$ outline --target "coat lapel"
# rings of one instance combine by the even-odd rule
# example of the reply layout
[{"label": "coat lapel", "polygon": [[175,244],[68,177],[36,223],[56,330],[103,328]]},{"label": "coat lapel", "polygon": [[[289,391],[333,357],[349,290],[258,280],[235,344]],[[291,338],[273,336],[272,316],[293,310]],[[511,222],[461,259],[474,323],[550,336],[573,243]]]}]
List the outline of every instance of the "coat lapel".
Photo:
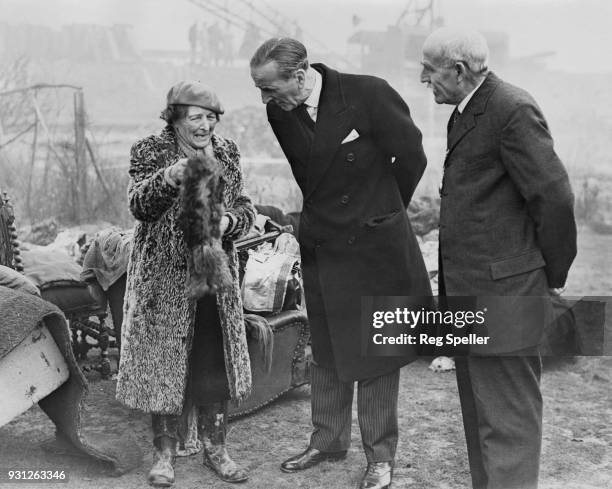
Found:
[{"label": "coat lapel", "polygon": [[355,108],[346,104],[338,72],[329,68],[322,64],[312,64],[313,68],[320,72],[323,77],[323,83],[317,116],[314,138],[307,164],[307,185],[305,199],[309,197],[317,187],[333,160],[335,154],[339,148],[342,140],[349,132]]},{"label": "coat lapel", "polygon": [[285,112],[281,109],[273,105],[268,107],[268,119],[277,139],[285,154],[290,164],[295,179],[303,194],[306,194],[306,167],[310,152],[312,140],[305,138],[296,116],[293,112]]},{"label": "coat lapel", "polygon": [[298,118],[293,111],[288,112],[284,112],[280,109],[276,109],[277,112],[269,115],[269,121],[274,130],[281,147],[289,149],[290,153],[299,160],[301,164],[305,165],[308,161],[310,145],[310,141],[306,140],[303,135]]},{"label": "coat lapel", "polygon": [[489,98],[499,83],[499,79],[494,73],[490,72],[483,83],[470,100],[460,118],[453,128],[448,136],[447,156],[447,160],[453,150],[466,134],[470,132],[477,124],[477,116],[484,113]]}]

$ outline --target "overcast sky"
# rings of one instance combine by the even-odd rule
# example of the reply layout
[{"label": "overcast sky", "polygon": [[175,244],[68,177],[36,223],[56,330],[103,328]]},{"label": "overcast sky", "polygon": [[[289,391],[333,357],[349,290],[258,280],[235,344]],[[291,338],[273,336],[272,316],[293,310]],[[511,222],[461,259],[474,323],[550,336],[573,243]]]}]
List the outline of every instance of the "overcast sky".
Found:
[{"label": "overcast sky", "polygon": [[[437,13],[444,17],[447,25],[457,24],[481,29],[505,31],[509,34],[511,55],[518,56],[553,50],[557,53],[550,63],[550,67],[578,71],[612,71],[612,2],[605,0],[436,0]],[[22,23],[40,24],[56,27],[71,23],[90,23],[108,25],[115,23],[126,23],[134,26],[134,38],[142,49],[187,49],[187,29],[194,20],[212,20],[211,16],[188,0],[0,0],[1,21],[13,24]],[[273,7],[290,19],[298,19],[307,34],[329,45],[333,50],[343,53],[346,49],[346,40],[352,30],[351,18],[355,14],[363,19],[361,28],[384,29],[395,21],[407,4],[408,0],[253,0],[253,5],[260,8]],[[249,9],[242,0],[214,0],[249,17]]]}]

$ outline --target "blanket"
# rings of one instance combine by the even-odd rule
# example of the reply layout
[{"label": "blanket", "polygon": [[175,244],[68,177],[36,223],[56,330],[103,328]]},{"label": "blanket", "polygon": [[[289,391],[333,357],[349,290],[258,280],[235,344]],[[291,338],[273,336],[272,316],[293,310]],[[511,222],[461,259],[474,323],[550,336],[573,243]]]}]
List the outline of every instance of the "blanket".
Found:
[{"label": "blanket", "polygon": [[120,230],[116,228],[109,228],[97,233],[85,255],[83,263],[83,271],[80,279],[86,282],[91,278],[95,278],[105,292],[126,272],[132,244],[133,229],[125,230]]}]

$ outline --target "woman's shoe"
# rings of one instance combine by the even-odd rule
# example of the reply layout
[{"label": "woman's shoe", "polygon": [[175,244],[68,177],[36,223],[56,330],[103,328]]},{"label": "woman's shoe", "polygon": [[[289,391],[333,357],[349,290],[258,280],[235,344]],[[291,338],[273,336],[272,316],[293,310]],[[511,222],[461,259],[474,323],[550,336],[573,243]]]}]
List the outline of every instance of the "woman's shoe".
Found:
[{"label": "woman's shoe", "polygon": [[246,481],[248,477],[246,470],[239,468],[236,463],[232,460],[227,452],[226,443],[227,402],[219,402],[199,407],[198,426],[204,447],[203,464],[214,471],[220,479],[226,482],[237,483]]},{"label": "woman's shoe", "polygon": [[204,465],[212,469],[220,479],[226,482],[235,483],[245,482],[248,478],[247,472],[243,469],[239,468],[235,462],[230,458],[224,445],[214,446],[205,446],[204,455]]},{"label": "woman's shoe", "polygon": [[149,484],[155,487],[169,487],[174,483],[175,479],[173,463],[174,465],[174,456],[171,450],[167,449],[162,450],[156,449],[154,456],[154,462],[148,476],[148,480]]},{"label": "woman's shoe", "polygon": [[155,450],[153,464],[148,476],[148,481],[150,485],[157,487],[169,487],[175,482],[174,468],[174,464],[176,453],[176,448],[178,436],[177,431],[178,422],[176,416],[152,414],[153,443]]}]

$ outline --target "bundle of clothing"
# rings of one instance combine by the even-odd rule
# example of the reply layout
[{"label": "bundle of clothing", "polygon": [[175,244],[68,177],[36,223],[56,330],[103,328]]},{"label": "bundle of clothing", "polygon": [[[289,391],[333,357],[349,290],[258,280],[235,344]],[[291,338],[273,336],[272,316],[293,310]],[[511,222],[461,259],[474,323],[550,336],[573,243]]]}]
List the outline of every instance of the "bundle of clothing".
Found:
[{"label": "bundle of clothing", "polygon": [[294,236],[288,233],[283,233],[272,243],[264,243],[254,250],[249,250],[249,257],[245,269],[242,285],[243,304],[246,311],[257,313],[277,313],[284,309],[289,290],[297,288],[291,284],[300,281],[299,274],[299,246]]},{"label": "bundle of clothing", "polygon": [[113,227],[99,231],[87,247],[83,261],[83,271],[81,274],[81,281],[90,282],[93,278],[97,281],[103,290],[106,291],[122,276],[126,273],[130,253],[132,244],[133,233],[133,229],[123,230]]}]

